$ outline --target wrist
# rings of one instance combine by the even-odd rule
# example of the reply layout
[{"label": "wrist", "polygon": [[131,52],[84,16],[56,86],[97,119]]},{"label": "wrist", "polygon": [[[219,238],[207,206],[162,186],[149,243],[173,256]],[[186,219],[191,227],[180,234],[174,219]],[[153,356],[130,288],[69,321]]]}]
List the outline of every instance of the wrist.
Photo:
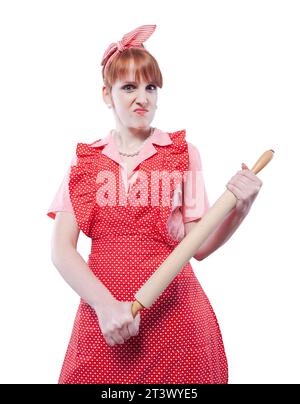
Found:
[{"label": "wrist", "polygon": [[242,219],[248,214],[249,208],[245,206],[240,205],[239,207],[237,206],[234,207],[236,216],[239,220]]},{"label": "wrist", "polygon": [[114,303],[118,301],[117,300],[111,293],[106,294],[108,295],[102,296],[101,295],[101,300],[98,300],[92,303],[91,306],[95,311],[100,311],[110,306]]}]

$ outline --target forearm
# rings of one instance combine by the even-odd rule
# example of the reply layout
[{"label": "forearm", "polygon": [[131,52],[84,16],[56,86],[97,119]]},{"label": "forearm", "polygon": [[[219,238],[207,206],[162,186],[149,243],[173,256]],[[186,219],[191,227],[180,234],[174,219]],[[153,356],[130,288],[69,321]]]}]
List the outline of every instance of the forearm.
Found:
[{"label": "forearm", "polygon": [[53,263],[65,280],[80,297],[93,308],[105,305],[109,300],[114,299],[114,297],[101,281],[96,277],[87,264],[75,248],[70,245],[59,249],[57,247],[52,253],[51,258]]},{"label": "forearm", "polygon": [[201,246],[194,256],[198,260],[202,260],[208,256],[216,250],[226,242],[232,235],[235,232],[246,216],[248,214],[238,212],[236,208],[233,208],[226,216],[224,219],[213,232],[205,241]]}]

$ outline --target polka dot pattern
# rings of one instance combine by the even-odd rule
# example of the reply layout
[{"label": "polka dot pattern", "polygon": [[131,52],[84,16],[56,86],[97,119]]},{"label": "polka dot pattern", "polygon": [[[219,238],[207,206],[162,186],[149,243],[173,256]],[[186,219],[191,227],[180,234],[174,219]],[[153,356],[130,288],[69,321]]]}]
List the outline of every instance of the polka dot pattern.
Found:
[{"label": "polka dot pattern", "polygon": [[[78,308],[59,379],[59,384],[147,383],[180,384],[224,384],[228,383],[228,374],[227,361],[220,330],[214,311],[194,272],[189,261],[151,307],[140,312],[141,318],[139,333],[122,344],[108,346],[100,329],[95,311],[81,299]],[[118,175],[118,164],[114,161],[101,153],[102,148],[92,148],[87,144],[79,143],[76,150],[77,162],[71,169],[69,183],[70,197],[79,228],[92,240],[91,252],[88,259],[88,265],[94,273],[119,301],[135,301],[134,295],[180,242],[172,238],[167,230],[166,223],[171,211],[172,204],[155,206],[147,205],[98,205],[97,198],[100,186],[97,177],[99,171],[106,170],[115,173],[117,193],[123,185]],[[149,180],[153,170],[172,172],[176,170],[182,175],[189,165],[188,149],[184,130],[169,134],[173,143],[165,147],[156,146],[158,153],[140,163],[140,168]],[[145,182],[138,178],[130,190],[128,197],[139,192],[143,194]],[[167,198],[171,200],[178,182],[172,181]],[[158,194],[162,198],[162,185],[159,183]],[[148,197],[150,202],[151,190]]]}]

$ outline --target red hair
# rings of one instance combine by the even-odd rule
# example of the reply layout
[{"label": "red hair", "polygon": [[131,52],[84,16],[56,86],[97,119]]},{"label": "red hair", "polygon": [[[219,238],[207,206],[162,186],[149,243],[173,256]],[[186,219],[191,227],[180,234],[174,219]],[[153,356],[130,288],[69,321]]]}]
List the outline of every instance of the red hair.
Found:
[{"label": "red hair", "polygon": [[163,82],[161,71],[156,60],[146,49],[138,48],[128,48],[114,57],[112,61],[108,66],[105,77],[104,74],[104,65],[102,69],[102,74],[104,85],[108,87],[110,92],[112,85],[118,80],[126,80],[129,74],[132,62],[133,68],[134,80],[139,83],[142,79],[146,82],[150,82],[158,87],[162,88]]}]

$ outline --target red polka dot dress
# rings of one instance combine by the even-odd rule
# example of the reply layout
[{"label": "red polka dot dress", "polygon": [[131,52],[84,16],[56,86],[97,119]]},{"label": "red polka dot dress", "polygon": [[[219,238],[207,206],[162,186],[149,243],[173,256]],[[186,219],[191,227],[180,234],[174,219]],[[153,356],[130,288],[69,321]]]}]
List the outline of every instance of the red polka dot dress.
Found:
[{"label": "red polka dot dress", "polygon": [[[135,294],[181,241],[170,236],[167,225],[172,206],[171,202],[175,189],[189,167],[188,147],[184,130],[168,134],[172,142],[164,146],[156,145],[155,152],[141,161],[138,167],[140,173],[127,194],[120,176],[118,163],[103,153],[103,145],[78,143],[76,150],[77,163],[71,167],[68,185],[71,204],[80,230],[91,238],[91,252],[88,258],[88,265],[93,272],[119,301],[135,301]],[[189,261],[149,309],[144,309],[140,312],[141,318],[138,336],[129,338],[125,343],[109,346],[102,335],[95,311],[81,298],[59,378],[59,384],[102,384],[107,383],[162,384],[224,384],[228,383],[227,361],[220,330],[214,311],[191,266]],[[154,187],[153,172],[169,174],[176,172],[175,180],[169,182],[170,187],[164,188],[164,181],[158,180]],[[105,179],[104,173],[111,173]],[[105,204],[105,198],[111,202]]]}]

